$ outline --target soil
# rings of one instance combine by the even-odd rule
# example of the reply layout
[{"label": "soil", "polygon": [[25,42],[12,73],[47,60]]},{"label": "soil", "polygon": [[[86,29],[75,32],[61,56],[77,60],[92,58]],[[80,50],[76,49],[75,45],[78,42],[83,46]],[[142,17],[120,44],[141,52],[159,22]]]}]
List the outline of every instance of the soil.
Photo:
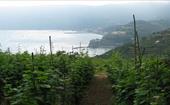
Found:
[{"label": "soil", "polygon": [[96,74],[89,85],[89,86],[86,93],[85,97],[83,98],[81,103],[83,103],[80,105],[113,105],[114,96],[113,95],[110,81],[108,79],[107,75],[104,73],[100,73],[102,74]]}]

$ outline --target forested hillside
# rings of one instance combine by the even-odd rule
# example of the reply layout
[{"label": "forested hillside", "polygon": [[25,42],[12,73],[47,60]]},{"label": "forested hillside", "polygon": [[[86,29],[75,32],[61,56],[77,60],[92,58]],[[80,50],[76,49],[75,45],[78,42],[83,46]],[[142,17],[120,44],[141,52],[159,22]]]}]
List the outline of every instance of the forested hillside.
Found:
[{"label": "forested hillside", "polygon": [[[141,37],[140,41],[140,45],[142,52],[143,56],[148,55],[154,55],[166,57],[166,56],[170,56],[169,53],[170,55],[170,29],[166,29],[166,30],[158,32],[154,32],[154,33],[148,36],[142,37],[139,33],[139,37]],[[109,51],[99,57],[107,57],[111,56],[113,52],[119,52],[123,55],[127,57],[133,57],[134,53],[133,51],[134,49],[133,41],[130,41],[132,42],[126,43],[123,45],[114,49],[114,50]]]},{"label": "forested hillside", "polygon": [[[96,48],[114,48],[124,44],[132,41],[133,37],[133,22],[131,22],[125,25],[115,26],[113,26],[107,27],[102,29],[98,31],[99,33],[104,35],[102,39],[100,41],[99,39],[97,40],[95,39],[90,41],[89,46],[89,47]],[[166,20],[149,21],[145,21],[139,20],[140,21],[135,21],[137,22],[137,26],[138,32],[140,36],[141,37],[148,36],[152,34],[154,32],[156,32],[164,30],[170,27],[170,21]]]}]

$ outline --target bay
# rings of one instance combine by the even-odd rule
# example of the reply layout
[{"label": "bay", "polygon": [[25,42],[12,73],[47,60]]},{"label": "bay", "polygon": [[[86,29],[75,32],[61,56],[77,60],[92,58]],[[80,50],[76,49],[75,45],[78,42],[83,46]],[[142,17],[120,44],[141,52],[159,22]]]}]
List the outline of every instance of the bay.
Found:
[{"label": "bay", "polygon": [[[69,30],[0,30],[0,42],[1,46],[0,46],[3,51],[5,51],[9,48],[11,52],[13,52],[15,53],[19,51],[23,52],[25,51],[37,53],[40,52],[40,48],[45,50],[46,53],[49,53],[49,36],[53,37],[52,38],[53,51],[55,52],[60,51],[64,51],[69,52],[73,51],[72,47],[73,48],[82,47],[81,51],[87,52],[88,51],[89,56],[93,56],[102,54],[110,49],[106,49],[102,48],[98,49],[86,48],[88,45],[90,40],[93,39],[101,39],[102,37],[102,35],[91,33],[84,32],[80,32]],[[75,52],[79,52],[80,50],[81,49],[74,49],[74,53]]]}]

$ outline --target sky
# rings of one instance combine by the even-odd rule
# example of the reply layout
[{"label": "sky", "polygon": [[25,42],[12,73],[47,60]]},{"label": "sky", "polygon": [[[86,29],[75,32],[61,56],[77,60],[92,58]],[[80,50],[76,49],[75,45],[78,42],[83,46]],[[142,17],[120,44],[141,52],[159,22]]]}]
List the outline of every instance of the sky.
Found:
[{"label": "sky", "polygon": [[16,0],[10,0],[8,1],[0,0],[0,7],[7,6],[45,6],[49,5],[47,6],[54,5],[82,5],[97,6],[107,5],[116,4],[131,4],[138,3],[157,4],[163,3],[165,4],[170,2],[170,1],[166,0],[167,1],[161,0],[162,1],[156,0],[152,0],[148,1],[144,0],[130,0],[132,1],[126,0],[119,1],[117,0],[113,0],[105,1],[99,0],[101,1],[96,0],[88,1],[90,0],[83,1],[79,0],[81,1],[66,1],[62,0],[64,1],[53,0],[49,1],[45,0],[40,1],[24,0],[20,1]]},{"label": "sky", "polygon": [[50,1],[28,1],[24,0],[20,1],[11,1],[13,0],[4,1],[0,0],[0,29],[46,29],[71,28],[75,29],[80,28],[80,29],[85,28],[90,28],[103,27],[111,25],[115,25],[126,24],[131,21],[132,15],[132,14],[136,14],[137,19],[142,20],[153,20],[166,19],[170,19],[169,11],[170,7],[170,1],[133,1],[126,0],[122,1],[94,1],[96,0],[88,1],[90,0],[82,1],[54,1],[56,0]]}]

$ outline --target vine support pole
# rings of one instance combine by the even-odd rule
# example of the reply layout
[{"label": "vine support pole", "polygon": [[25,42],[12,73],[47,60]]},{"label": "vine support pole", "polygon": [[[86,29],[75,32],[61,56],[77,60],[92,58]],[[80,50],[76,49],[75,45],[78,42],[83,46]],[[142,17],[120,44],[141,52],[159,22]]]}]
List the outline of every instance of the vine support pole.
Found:
[{"label": "vine support pole", "polygon": [[52,53],[53,55],[52,49],[52,45],[51,36],[49,36],[49,41],[50,49],[50,53],[51,63],[50,61],[51,65],[53,65],[53,57]]},{"label": "vine support pole", "polygon": [[141,66],[142,62],[141,54],[139,40],[138,33],[136,28],[136,24],[135,15],[133,15],[134,25],[134,53],[135,59],[134,57],[135,63],[135,69],[139,68]]},{"label": "vine support pole", "polygon": [[32,80],[33,86],[36,92],[36,86],[35,78],[35,74],[34,70],[35,72],[34,61],[34,54],[33,51],[31,55],[32,61]]}]

